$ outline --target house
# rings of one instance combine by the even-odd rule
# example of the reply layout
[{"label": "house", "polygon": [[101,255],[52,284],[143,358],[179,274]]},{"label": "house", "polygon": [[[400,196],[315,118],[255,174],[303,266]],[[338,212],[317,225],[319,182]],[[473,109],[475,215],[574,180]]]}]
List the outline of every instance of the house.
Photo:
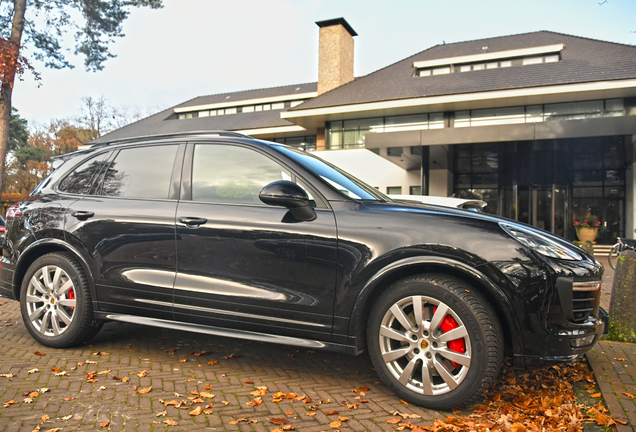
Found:
[{"label": "house", "polygon": [[319,82],[198,97],[99,138],[90,144],[139,135],[221,129],[238,131],[260,138],[281,142],[311,151],[340,165],[387,193],[422,194],[479,198],[488,202],[487,211],[536,226],[572,240],[577,239],[573,223],[595,214],[601,221],[600,243],[613,243],[617,235],[634,237],[636,186],[636,47],[546,31],[437,45],[363,77],[353,78],[353,48],[356,31],[342,18],[319,22]]}]

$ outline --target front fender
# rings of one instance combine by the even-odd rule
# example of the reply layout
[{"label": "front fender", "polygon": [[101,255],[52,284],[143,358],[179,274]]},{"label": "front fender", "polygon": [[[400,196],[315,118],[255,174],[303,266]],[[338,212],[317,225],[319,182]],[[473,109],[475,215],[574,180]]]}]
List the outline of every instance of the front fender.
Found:
[{"label": "front fender", "polygon": [[523,353],[523,342],[521,328],[512,304],[504,292],[486,273],[488,269],[484,266],[475,268],[454,259],[435,256],[416,256],[398,260],[387,265],[378,271],[369,279],[360,292],[354,304],[349,323],[349,335],[355,337],[357,349],[364,349],[364,332],[372,300],[397,279],[402,279],[403,274],[412,275],[427,271],[441,272],[461,277],[473,285],[491,302],[493,307],[505,321],[501,324],[508,327],[512,341],[514,354]]}]

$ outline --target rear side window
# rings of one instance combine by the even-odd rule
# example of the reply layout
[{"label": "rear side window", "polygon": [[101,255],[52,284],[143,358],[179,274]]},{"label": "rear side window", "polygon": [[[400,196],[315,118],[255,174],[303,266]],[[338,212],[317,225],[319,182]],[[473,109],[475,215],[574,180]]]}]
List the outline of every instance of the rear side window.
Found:
[{"label": "rear side window", "polygon": [[75,194],[88,194],[94,178],[103,169],[110,154],[110,152],[106,152],[89,159],[78,166],[68,175],[64,178],[58,187],[58,191]]},{"label": "rear side window", "polygon": [[134,198],[159,199],[167,199],[169,195],[169,188],[178,145],[163,145],[123,149],[118,153],[105,174],[99,195],[106,196]]},{"label": "rear side window", "polygon": [[253,150],[241,147],[226,145],[204,145],[195,145],[192,175],[192,200],[207,202],[265,205],[259,200],[259,194],[262,188],[273,181],[282,180],[291,180],[291,173],[279,164],[266,156]]}]

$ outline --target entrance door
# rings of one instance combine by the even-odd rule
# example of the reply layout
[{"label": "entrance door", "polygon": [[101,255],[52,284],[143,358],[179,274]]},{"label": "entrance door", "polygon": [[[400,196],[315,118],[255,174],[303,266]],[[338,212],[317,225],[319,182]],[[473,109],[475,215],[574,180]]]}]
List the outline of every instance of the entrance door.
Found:
[{"label": "entrance door", "polygon": [[561,236],[565,236],[567,195],[567,188],[555,185],[550,187],[531,185],[529,186],[519,186],[517,199],[518,207],[518,214],[517,219],[520,221]]}]

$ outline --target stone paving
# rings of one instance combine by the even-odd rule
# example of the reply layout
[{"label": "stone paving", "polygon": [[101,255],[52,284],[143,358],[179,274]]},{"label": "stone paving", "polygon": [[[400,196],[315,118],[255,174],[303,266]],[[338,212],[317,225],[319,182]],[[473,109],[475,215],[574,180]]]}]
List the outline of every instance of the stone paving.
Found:
[{"label": "stone paving", "polygon": [[[19,402],[0,409],[0,431],[33,431],[45,415],[51,418],[39,427],[42,432],[60,427],[60,432],[92,430],[135,431],[168,430],[269,431],[277,427],[267,420],[271,418],[285,419],[298,430],[310,431],[334,430],[328,425],[340,416],[348,418],[339,429],[361,431],[394,431],[396,426],[385,422],[395,418],[391,411],[420,415],[420,419],[406,420],[418,425],[432,425],[435,418],[445,418],[448,414],[404,404],[380,383],[367,355],[355,357],[328,352],[316,352],[279,345],[268,344],[118,323],[108,323],[90,344],[71,349],[54,349],[43,347],[32,339],[22,323],[17,302],[9,301],[0,307],[0,374],[15,374],[12,378],[0,375],[0,402],[15,401]],[[274,402],[272,396],[277,391],[306,395],[310,402],[291,399]],[[257,386],[267,386],[261,405],[247,406],[257,397],[250,395]],[[191,406],[187,397],[195,397],[197,391],[204,402]],[[197,405],[209,412],[194,416],[188,415]],[[165,405],[162,401],[176,403],[187,400],[182,406]],[[88,372],[96,372],[93,382],[87,382]],[[138,394],[135,385],[140,390],[153,387],[148,393]],[[163,422],[170,419],[178,424],[172,427]],[[28,393],[35,391],[40,395],[29,398]],[[246,420],[234,425],[230,423],[242,418]],[[105,421],[110,421],[108,427],[99,427]],[[167,410],[165,418],[156,414]],[[136,375],[147,370],[145,377]]]},{"label": "stone paving", "polygon": [[[22,323],[17,302],[0,299],[0,402],[17,401],[0,408],[0,431],[46,431],[57,428],[61,431],[111,430],[115,431],[198,430],[234,431],[269,431],[276,427],[269,419],[285,419],[298,430],[313,431],[333,430],[328,424],[346,416],[339,430],[395,431],[395,426],[385,422],[396,417],[390,412],[420,415],[420,419],[406,420],[419,425],[430,426],[436,417],[442,419],[449,414],[404,404],[380,383],[367,355],[356,357],[327,352],[315,352],[304,349],[118,323],[108,323],[89,345],[63,350],[45,348],[32,339]],[[588,355],[588,359],[612,416],[630,424],[617,426],[618,432],[636,431],[636,403],[630,395],[636,394],[636,344],[600,341]],[[607,270],[601,300],[602,306],[609,310],[613,273],[603,258]],[[258,398],[250,394],[259,386],[267,386],[261,405],[247,405]],[[272,395],[279,391],[312,400],[283,399],[274,403]],[[204,412],[196,416],[188,414],[197,406],[204,407]],[[190,404],[198,396],[203,403]]]}]

